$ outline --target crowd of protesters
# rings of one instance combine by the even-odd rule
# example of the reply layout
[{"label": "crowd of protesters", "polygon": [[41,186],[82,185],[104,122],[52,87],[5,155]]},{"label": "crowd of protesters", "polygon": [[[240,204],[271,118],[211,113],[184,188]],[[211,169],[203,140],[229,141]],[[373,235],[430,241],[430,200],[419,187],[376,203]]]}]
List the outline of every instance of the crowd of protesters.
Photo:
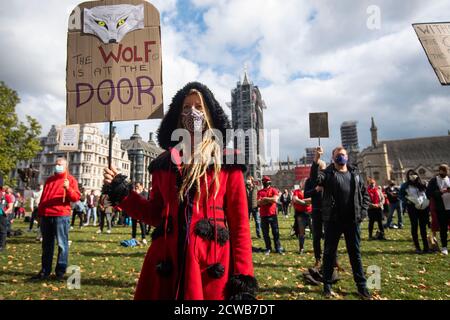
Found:
[{"label": "crowd of protesters", "polygon": [[[336,249],[340,236],[344,234],[358,292],[364,297],[369,297],[361,263],[360,244],[361,239],[359,223],[365,218],[361,212],[366,212],[368,219],[368,240],[386,240],[388,229],[404,229],[404,214],[409,216],[411,236],[416,254],[439,252],[448,255],[448,237],[450,209],[450,192],[449,169],[447,165],[439,165],[439,173],[426,184],[414,170],[407,171],[405,183],[398,185],[393,181],[388,181],[386,186],[378,186],[375,179],[369,176],[364,182],[356,169],[345,163],[347,167],[346,171],[339,171],[345,161],[346,151],[342,148],[336,148],[335,163],[328,166],[320,158],[321,150],[312,166],[311,176],[296,189],[280,191],[272,185],[270,177],[264,176],[259,184],[250,174],[246,179],[248,213],[249,221],[254,220],[256,236],[264,240],[264,253],[269,256],[271,252],[285,254],[281,243],[278,216],[288,218],[293,211],[292,235],[298,238],[299,254],[305,253],[305,241],[308,231],[311,238],[315,261],[314,267],[309,269],[309,274],[320,274],[326,295],[332,295],[331,284],[335,282],[334,272],[339,268]],[[41,270],[35,279],[45,279],[50,275],[55,239],[59,248],[55,272],[57,277],[63,277],[66,269],[69,249],[68,232],[74,229],[77,218],[79,230],[92,224],[97,229],[96,233],[110,233],[113,227],[131,227],[131,245],[147,244],[146,238],[152,229],[143,222],[129,217],[120,207],[112,205],[107,195],[78,189],[78,185],[73,177],[65,175],[65,159],[59,158],[55,167],[55,175],[32,192],[28,192],[29,207],[24,195],[7,186],[1,187],[0,242],[0,252],[6,248],[7,237],[15,236],[13,220],[28,219],[28,232],[37,231],[36,240],[41,241],[43,249]],[[147,200],[149,193],[140,183],[136,183],[133,190]],[[331,200],[338,209],[330,211],[327,203]],[[348,200],[358,194],[361,203]],[[55,203],[55,198],[67,198],[61,203]],[[54,187],[60,182],[64,185],[64,189]],[[26,208],[30,209],[31,215],[25,217]],[[140,242],[136,239],[139,224]],[[324,251],[321,243],[325,238]],[[356,180],[360,183],[351,185]],[[355,203],[361,207],[355,208]]]},{"label": "crowd of protesters", "polygon": [[[294,220],[291,235],[298,238],[300,255],[305,252],[305,237],[307,229],[312,237],[315,264],[306,275],[314,282],[312,275],[318,275],[324,286],[324,295],[332,295],[331,285],[336,279],[333,274],[333,265],[335,271],[340,269],[337,259],[337,246],[340,236],[344,235],[354,277],[359,293],[362,297],[369,297],[362,268],[360,248],[361,236],[360,224],[367,216],[368,220],[368,241],[386,240],[388,229],[404,229],[404,214],[408,215],[410,222],[410,231],[415,253],[420,254],[439,252],[448,256],[448,231],[450,227],[450,192],[449,169],[445,164],[440,165],[438,174],[427,183],[422,180],[415,170],[409,170],[406,175],[406,181],[397,186],[394,180],[387,181],[386,186],[379,186],[374,178],[368,177],[365,182],[356,168],[347,163],[348,157],[345,149],[340,147],[333,150],[333,163],[328,166],[319,158],[323,151],[319,147],[315,161],[312,165],[311,176],[298,188],[281,192],[271,185],[269,176],[262,177],[262,186],[257,193],[258,202],[256,207],[253,200],[254,189],[258,187],[251,175],[247,177],[248,194],[249,218],[255,221],[258,238],[260,223],[264,239],[266,256],[271,253],[272,247],[269,231],[270,226],[276,253],[282,253],[278,223],[278,216],[289,217],[289,212],[294,211]],[[322,253],[321,242],[325,238],[324,251]],[[419,241],[419,229],[422,245]],[[427,235],[430,228],[432,235]],[[439,232],[440,246],[437,239]],[[397,224],[393,222],[397,216]]]},{"label": "crowd of protesters", "polygon": [[[136,290],[135,299],[254,299],[258,285],[254,275],[249,220],[253,219],[257,237],[264,240],[264,255],[286,254],[281,242],[278,215],[288,219],[291,207],[294,211],[293,233],[298,239],[298,254],[305,254],[307,230],[312,237],[315,265],[303,274],[307,281],[323,284],[323,292],[326,297],[333,296],[332,286],[339,280],[338,246],[343,234],[358,294],[364,299],[371,299],[363,267],[361,251],[361,223],[368,217],[369,241],[385,241],[389,236],[387,230],[404,228],[403,214],[408,213],[411,227],[411,235],[416,253],[428,253],[439,250],[443,255],[448,255],[447,247],[450,210],[450,190],[449,169],[447,165],[440,165],[438,174],[427,183],[412,169],[407,172],[405,181],[399,187],[391,180],[386,187],[378,186],[375,178],[363,179],[357,168],[349,163],[346,148],[338,147],[332,151],[332,162],[328,165],[321,159],[324,152],[320,146],[316,150],[309,177],[297,189],[279,191],[267,175],[258,182],[249,175],[244,181],[243,166],[215,161],[223,155],[216,139],[208,138],[201,141],[201,148],[186,148],[181,151],[173,147],[172,133],[181,126],[191,134],[191,138],[183,142],[196,141],[193,134],[214,128],[224,132],[229,128],[229,121],[208,88],[199,83],[190,83],[177,93],[158,131],[158,142],[166,150],[148,167],[154,183],[152,190],[147,190],[139,182],[133,185],[112,166],[104,170],[104,185],[101,193],[80,188],[75,178],[68,172],[66,158],[57,158],[54,167],[54,174],[31,195],[29,231],[37,224],[39,232],[37,238],[42,244],[41,269],[33,280],[46,280],[51,274],[56,241],[58,248],[55,271],[57,279],[64,279],[69,259],[69,234],[78,218],[78,228],[93,226],[98,234],[104,233],[105,224],[107,235],[118,225],[131,226],[131,239],[120,242],[124,246],[146,245],[151,225],[155,227]],[[12,226],[14,219],[24,219],[26,206],[25,196],[5,185],[0,192],[0,252],[6,249],[7,237],[16,235]],[[184,150],[192,150],[186,159],[190,163],[183,163]],[[139,224],[140,242],[136,239]],[[436,238],[438,232],[441,249]],[[422,242],[422,247],[419,240],[419,229]],[[428,236],[429,226],[433,233]],[[234,149],[230,155],[239,153]],[[395,213],[398,223],[394,224]]]}]

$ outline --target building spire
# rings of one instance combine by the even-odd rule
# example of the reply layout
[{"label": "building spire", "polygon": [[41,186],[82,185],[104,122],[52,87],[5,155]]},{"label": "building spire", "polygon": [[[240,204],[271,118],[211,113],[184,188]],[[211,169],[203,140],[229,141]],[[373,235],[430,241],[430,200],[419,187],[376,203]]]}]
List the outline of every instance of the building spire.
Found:
[{"label": "building spire", "polygon": [[248,68],[246,63],[244,66],[244,74],[243,83],[241,84],[245,85],[249,85],[250,83],[248,73]]},{"label": "building spire", "polygon": [[375,122],[373,117],[371,117],[371,129],[370,127],[372,142],[372,147],[376,148],[378,145],[377,126],[376,128]]}]

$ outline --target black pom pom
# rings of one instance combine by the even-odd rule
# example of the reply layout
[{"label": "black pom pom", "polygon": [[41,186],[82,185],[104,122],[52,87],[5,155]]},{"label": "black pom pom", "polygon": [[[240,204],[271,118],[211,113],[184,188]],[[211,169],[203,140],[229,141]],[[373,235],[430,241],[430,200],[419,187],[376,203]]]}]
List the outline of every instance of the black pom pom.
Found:
[{"label": "black pom pom", "polygon": [[102,193],[108,195],[108,198],[114,207],[121,202],[130,192],[132,188],[131,183],[127,180],[127,176],[121,174],[117,174],[114,178],[111,184],[104,184],[102,188]]},{"label": "black pom pom", "polygon": [[202,219],[197,222],[194,230],[195,234],[206,240],[210,240],[214,238],[214,230],[212,224],[206,219]]},{"label": "black pom pom", "polygon": [[[165,222],[165,218],[164,218],[160,225],[157,226],[154,230],[151,235],[152,240],[154,240],[164,235]],[[169,216],[167,227],[167,234],[169,234],[172,232],[173,228],[173,223],[172,218],[173,217]]]},{"label": "black pom pom", "polygon": [[169,260],[163,260],[159,262],[158,262],[156,266],[157,273],[162,277],[169,277],[171,274],[173,270],[173,266],[171,261]]},{"label": "black pom pom", "polygon": [[225,269],[223,265],[219,263],[214,264],[210,265],[207,268],[207,272],[210,277],[215,279],[219,279],[220,278],[224,275]]},{"label": "black pom pom", "polygon": [[229,239],[229,232],[226,228],[221,226],[217,226],[217,243],[218,241],[219,245],[224,246]]},{"label": "black pom pom", "polygon": [[238,274],[240,275],[231,276],[227,286],[230,299],[239,300],[247,299],[250,297],[254,297],[258,288],[258,284],[256,278],[252,277],[253,276]]}]

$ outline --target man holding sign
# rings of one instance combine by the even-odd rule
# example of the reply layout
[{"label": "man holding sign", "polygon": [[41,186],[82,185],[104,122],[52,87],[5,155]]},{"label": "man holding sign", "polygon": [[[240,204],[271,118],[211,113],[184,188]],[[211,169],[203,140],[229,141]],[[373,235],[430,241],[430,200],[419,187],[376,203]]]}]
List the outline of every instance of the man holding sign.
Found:
[{"label": "man holding sign", "polygon": [[63,158],[57,158],[54,169],[54,175],[48,178],[45,184],[42,194],[38,209],[38,214],[41,219],[42,245],[42,266],[41,270],[37,275],[33,277],[33,280],[44,280],[48,278],[51,272],[54,249],[55,238],[57,239],[58,247],[58,257],[55,271],[57,279],[63,279],[68,263],[68,239],[71,211],[70,203],[80,200],[80,193],[76,179],[67,172],[67,161]]},{"label": "man holding sign", "polygon": [[323,187],[322,210],[322,216],[325,228],[325,237],[323,266],[324,288],[324,294],[327,298],[333,296],[331,289],[333,269],[340,237],[344,234],[347,250],[352,268],[354,280],[357,285],[359,295],[364,299],[370,299],[371,297],[366,285],[366,280],[362,264],[360,249],[360,224],[367,214],[370,199],[364,184],[364,180],[360,176],[356,168],[347,164],[348,160],[347,151],[342,147],[338,147],[333,150],[333,163],[324,170],[319,170],[319,162],[323,152],[322,147],[317,147],[314,160],[311,170],[311,180],[315,181],[318,185]]}]

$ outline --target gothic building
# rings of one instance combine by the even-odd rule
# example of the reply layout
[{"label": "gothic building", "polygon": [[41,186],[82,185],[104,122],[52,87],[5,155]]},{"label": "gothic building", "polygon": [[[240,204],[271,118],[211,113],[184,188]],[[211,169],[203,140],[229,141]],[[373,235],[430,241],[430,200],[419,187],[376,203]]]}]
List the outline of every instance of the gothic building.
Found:
[{"label": "gothic building", "polygon": [[373,177],[379,185],[384,185],[387,180],[394,180],[398,185],[406,179],[406,172],[411,169],[415,170],[423,180],[428,181],[437,174],[438,166],[443,163],[450,164],[450,134],[446,136],[426,137],[409,139],[378,141],[378,130],[372,117],[372,124],[370,129],[372,144],[358,155],[358,166],[362,173],[366,177]]},{"label": "gothic building", "polygon": [[229,105],[232,112],[232,123],[233,129],[237,130],[234,142],[234,147],[238,149],[245,154],[245,162],[248,169],[247,173],[251,175],[258,180],[262,178],[262,172],[261,167],[264,162],[264,136],[263,131],[264,127],[263,110],[267,108],[262,98],[259,88],[250,81],[247,73],[245,71],[243,81],[238,82],[236,88],[232,89],[231,96],[232,99]]}]

